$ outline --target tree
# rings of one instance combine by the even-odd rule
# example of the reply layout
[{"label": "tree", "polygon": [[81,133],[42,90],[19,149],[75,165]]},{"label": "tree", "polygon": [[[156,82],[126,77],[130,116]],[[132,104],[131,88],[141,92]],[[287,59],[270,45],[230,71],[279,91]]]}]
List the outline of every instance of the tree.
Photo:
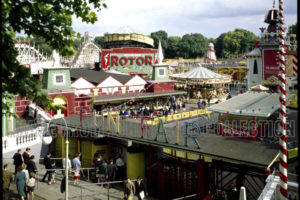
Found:
[{"label": "tree", "polygon": [[205,38],[202,34],[198,33],[194,33],[190,34],[185,34],[182,38],[179,43],[179,55],[185,58],[193,58],[202,57],[205,55],[208,42],[207,38]]},{"label": "tree", "polygon": [[[96,0],[82,1],[76,0],[70,1],[24,0],[3,0],[1,9],[2,29],[1,33],[2,39],[2,49],[5,49],[2,55],[3,59],[1,63],[2,71],[1,75],[2,81],[2,96],[6,98],[9,95],[18,95],[22,97],[26,96],[38,104],[50,109],[54,108],[48,95],[41,90],[42,86],[40,82],[32,77],[28,68],[20,65],[16,59],[18,53],[14,47],[14,43],[17,42],[15,34],[22,33],[29,37],[32,35],[44,39],[50,47],[57,50],[61,55],[66,56],[74,54],[76,51],[74,44],[75,39],[80,37],[80,34],[76,34],[72,28],[72,15],[76,16],[77,18],[81,18],[83,22],[90,23],[95,23],[97,20],[96,12],[92,11],[92,6],[99,11],[102,6],[106,8],[106,4],[102,3],[102,0]],[[8,105],[2,102],[2,113],[5,109],[9,113]]]},{"label": "tree", "polygon": [[236,55],[250,51],[254,46],[254,42],[259,40],[259,37],[257,36],[253,33],[249,31],[242,29],[235,29],[234,31],[230,31],[226,33],[221,34],[216,40],[216,53],[218,57],[228,58],[229,57],[233,55]]},{"label": "tree", "polygon": [[150,36],[154,39],[154,47],[157,48],[158,48],[159,39],[161,41],[161,45],[164,53],[166,48],[167,50],[168,46],[167,42],[168,36],[167,32],[163,30],[160,30],[156,32],[152,32]]},{"label": "tree", "polygon": [[95,37],[94,41],[98,46],[99,44],[100,48],[104,48],[104,36],[98,36],[96,37]]},{"label": "tree", "polygon": [[296,23],[290,26],[289,25],[288,32],[290,34],[297,34],[297,21]]},{"label": "tree", "polygon": [[169,36],[167,40],[168,48],[165,49],[165,58],[175,58],[179,57],[179,46],[178,46],[181,39],[180,37],[176,36]]}]

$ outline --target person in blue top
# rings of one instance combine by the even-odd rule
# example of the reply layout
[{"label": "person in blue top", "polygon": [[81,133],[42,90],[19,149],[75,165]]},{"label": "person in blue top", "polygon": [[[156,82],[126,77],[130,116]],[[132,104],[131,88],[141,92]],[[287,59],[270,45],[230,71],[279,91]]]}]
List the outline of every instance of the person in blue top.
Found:
[{"label": "person in blue top", "polygon": [[201,101],[199,100],[197,104],[198,105],[198,109],[201,109]]},{"label": "person in blue top", "polygon": [[129,112],[127,108],[124,113],[125,116],[128,116],[129,114]]}]

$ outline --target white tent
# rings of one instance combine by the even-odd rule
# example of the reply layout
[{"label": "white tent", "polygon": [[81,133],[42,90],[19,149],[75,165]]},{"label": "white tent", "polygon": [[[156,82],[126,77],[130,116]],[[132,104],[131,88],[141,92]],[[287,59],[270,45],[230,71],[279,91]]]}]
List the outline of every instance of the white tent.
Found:
[{"label": "white tent", "polygon": [[265,91],[270,90],[268,88],[261,85],[257,85],[250,88],[252,91]]},{"label": "white tent", "polygon": [[169,76],[174,79],[179,81],[182,80],[190,82],[195,82],[205,84],[227,83],[231,82],[231,76],[218,74],[204,67],[200,66],[200,67],[195,68],[190,71],[187,72],[182,74],[174,74]]}]

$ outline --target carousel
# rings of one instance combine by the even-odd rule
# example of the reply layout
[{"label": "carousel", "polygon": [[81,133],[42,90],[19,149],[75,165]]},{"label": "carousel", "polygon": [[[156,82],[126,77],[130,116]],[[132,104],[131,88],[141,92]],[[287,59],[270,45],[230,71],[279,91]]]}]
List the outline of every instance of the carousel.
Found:
[{"label": "carousel", "polygon": [[193,103],[197,102],[200,99],[202,103],[203,101],[212,103],[221,102],[225,101],[229,91],[228,87],[231,81],[231,76],[218,74],[200,65],[200,66],[194,69],[182,74],[176,74],[170,75],[171,79],[176,81],[175,85],[176,89],[183,90],[187,90],[187,98],[188,102]]}]

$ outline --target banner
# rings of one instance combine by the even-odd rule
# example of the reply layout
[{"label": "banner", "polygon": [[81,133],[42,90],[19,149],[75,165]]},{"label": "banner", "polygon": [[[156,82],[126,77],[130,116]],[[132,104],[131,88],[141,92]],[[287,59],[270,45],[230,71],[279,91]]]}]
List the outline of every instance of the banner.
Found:
[{"label": "banner", "polygon": [[258,136],[257,131],[234,128],[231,128],[219,123],[219,135],[225,136],[229,136],[239,138],[251,140],[256,140],[256,139]]},{"label": "banner", "polygon": [[266,80],[270,77],[273,76],[278,77],[279,72],[279,68],[278,61],[277,62],[279,50],[275,49],[269,49],[267,50],[263,50],[263,63],[264,69],[263,67],[264,73],[263,71],[264,76],[264,80]]}]

